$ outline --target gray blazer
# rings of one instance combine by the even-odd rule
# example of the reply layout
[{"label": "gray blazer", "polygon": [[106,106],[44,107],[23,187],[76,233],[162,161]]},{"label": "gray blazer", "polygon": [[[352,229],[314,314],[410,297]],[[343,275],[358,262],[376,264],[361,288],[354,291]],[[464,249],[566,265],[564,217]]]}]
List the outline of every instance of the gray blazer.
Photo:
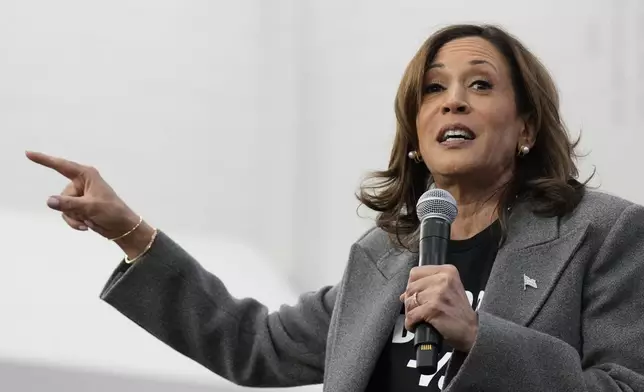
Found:
[{"label": "gray blazer", "polygon": [[[517,205],[510,219],[507,243],[499,250],[479,311],[479,334],[470,354],[454,353],[448,366],[444,391],[644,391],[644,207],[622,199],[589,190],[574,213],[562,218],[540,218],[529,212],[525,205]],[[417,262],[417,255],[394,248],[387,235],[379,229],[371,229],[352,246],[344,276],[339,284],[302,295],[297,303],[270,314],[257,300],[233,298],[219,279],[202,268],[189,254],[162,232],[147,255],[128,269],[121,263],[104,288],[100,297],[167,345],[234,383],[250,386],[290,386],[323,383],[325,392],[357,392],[365,389],[380,352],[387,341],[400,310],[399,296],[406,287],[409,271]],[[535,280],[538,288],[524,287],[524,274]]]}]

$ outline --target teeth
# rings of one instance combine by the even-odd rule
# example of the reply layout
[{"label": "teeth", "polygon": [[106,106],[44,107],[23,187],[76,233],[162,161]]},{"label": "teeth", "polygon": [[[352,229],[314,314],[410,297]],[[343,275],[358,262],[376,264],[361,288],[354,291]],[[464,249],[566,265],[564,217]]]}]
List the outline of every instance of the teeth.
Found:
[{"label": "teeth", "polygon": [[473,139],[473,135],[468,131],[461,129],[453,129],[445,132],[443,136],[441,141],[445,141],[451,138],[457,138],[469,140]]}]

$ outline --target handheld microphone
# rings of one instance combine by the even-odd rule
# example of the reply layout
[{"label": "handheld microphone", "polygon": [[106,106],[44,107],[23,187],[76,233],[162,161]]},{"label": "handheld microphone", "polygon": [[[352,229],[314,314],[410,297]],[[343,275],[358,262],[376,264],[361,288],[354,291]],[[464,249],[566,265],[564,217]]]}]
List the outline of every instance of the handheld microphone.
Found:
[{"label": "handheld microphone", "polygon": [[[457,216],[458,211],[454,197],[449,192],[436,188],[427,191],[422,195],[417,203],[417,214],[420,221],[419,266],[445,264],[447,255],[447,249],[450,238],[451,224]],[[439,356],[442,349],[443,337],[434,327],[426,323],[417,325],[415,332],[414,345],[416,352],[416,367],[420,373],[426,375],[433,374],[437,371]]]}]

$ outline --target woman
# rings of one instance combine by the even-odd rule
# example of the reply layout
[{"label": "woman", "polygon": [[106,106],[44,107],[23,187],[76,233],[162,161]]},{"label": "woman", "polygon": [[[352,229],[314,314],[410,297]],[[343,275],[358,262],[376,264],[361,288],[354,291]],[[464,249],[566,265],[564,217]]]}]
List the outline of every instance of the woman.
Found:
[{"label": "woman", "polygon": [[[395,103],[398,125],[388,170],[375,173],[358,198],[379,213],[376,226],[354,242],[341,283],[302,295],[298,303],[270,314],[257,300],[231,298],[224,285],[164,233],[151,227],[124,204],[94,169],[39,153],[26,153],[32,161],[54,169],[73,181],[60,195],[49,198],[48,206],[63,213],[64,221],[77,230],[91,229],[120,245],[126,256],[104,288],[102,298],[163,342],[237,384],[253,386],[292,386],[324,382],[324,391],[422,390],[473,391],[644,391],[644,262],[644,207],[587,189],[577,181],[574,151],[559,116],[557,92],[548,73],[535,56],[502,29],[488,26],[456,25],[437,32],[424,43],[405,71]],[[459,213],[450,230],[449,265],[417,267],[417,220],[415,206],[419,196],[430,186],[446,189],[457,199]],[[420,322],[431,323],[445,338],[444,354],[436,375],[419,375],[414,368],[412,329]]]}]

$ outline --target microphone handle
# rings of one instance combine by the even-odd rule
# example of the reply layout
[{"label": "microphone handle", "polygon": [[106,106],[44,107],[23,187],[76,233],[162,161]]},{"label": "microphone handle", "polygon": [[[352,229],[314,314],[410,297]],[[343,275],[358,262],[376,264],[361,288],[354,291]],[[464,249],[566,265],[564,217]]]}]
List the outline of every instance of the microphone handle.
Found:
[{"label": "microphone handle", "polygon": [[[421,233],[419,247],[419,266],[430,265],[440,265],[445,264],[447,256],[447,248],[450,236],[450,224],[444,220],[434,219],[427,219],[421,223]],[[416,353],[416,367],[419,372],[424,375],[430,375],[436,373],[438,366],[439,356],[442,349],[443,341],[443,336],[431,325],[426,323],[422,323],[416,326],[414,341]]]}]

